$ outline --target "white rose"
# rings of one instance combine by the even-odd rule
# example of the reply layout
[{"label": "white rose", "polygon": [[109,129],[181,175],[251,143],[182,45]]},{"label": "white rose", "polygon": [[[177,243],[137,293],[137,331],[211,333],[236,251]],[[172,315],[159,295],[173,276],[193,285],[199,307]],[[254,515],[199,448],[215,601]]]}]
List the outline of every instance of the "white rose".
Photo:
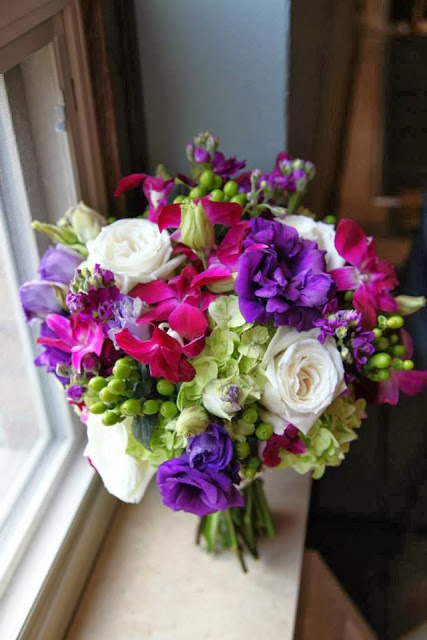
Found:
[{"label": "white rose", "polygon": [[125,502],[136,503],[140,501],[155,471],[147,462],[138,460],[126,453],[128,441],[128,430],[133,418],[127,418],[123,421],[112,426],[104,426],[101,415],[90,414],[86,423],[87,427],[88,443],[84,452],[85,456],[89,458],[101,477],[106,489],[113,495]]},{"label": "white rose", "polygon": [[303,238],[308,240],[315,241],[318,245],[319,249],[327,251],[325,256],[327,271],[344,266],[345,260],[340,256],[335,247],[335,230],[333,225],[322,222],[317,222],[308,216],[300,215],[291,215],[279,220],[283,223],[296,229],[299,235]]},{"label": "white rose", "polygon": [[86,244],[89,254],[87,262],[91,264],[98,264],[114,273],[118,286],[123,293],[128,293],[136,284],[148,282],[157,279],[167,279],[176,268],[186,257],[178,256],[171,259],[172,247],[169,234],[167,230],[160,231],[156,223],[143,219],[123,219],[115,222],[103,228],[97,237]]},{"label": "white rose", "polygon": [[286,424],[290,422],[306,435],[318,418],[337,396],[345,390],[343,361],[333,338],[327,337],[323,345],[318,340],[319,329],[312,329],[306,332],[298,332],[295,328],[280,327],[270,343],[261,365],[265,371],[267,379],[261,403],[272,415],[270,419],[277,433],[282,433]]}]

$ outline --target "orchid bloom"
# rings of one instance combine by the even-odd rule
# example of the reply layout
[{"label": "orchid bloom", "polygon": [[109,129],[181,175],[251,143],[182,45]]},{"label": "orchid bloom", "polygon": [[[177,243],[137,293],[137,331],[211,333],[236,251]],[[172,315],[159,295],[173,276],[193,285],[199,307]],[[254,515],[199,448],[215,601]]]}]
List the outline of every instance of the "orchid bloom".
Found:
[{"label": "orchid bloom", "polygon": [[121,179],[118,183],[113,196],[118,197],[127,191],[137,188],[142,184],[144,194],[147,199],[149,206],[149,220],[156,221],[158,213],[162,206],[167,204],[169,194],[174,186],[174,179],[166,180],[160,177],[151,176],[147,174],[142,173],[140,174],[131,174]]},{"label": "orchid bloom", "polygon": [[[412,396],[417,394],[423,390],[427,385],[427,371],[411,370],[410,371],[404,370],[397,371],[390,369],[391,376],[388,381],[378,383],[378,404],[386,403],[394,406],[398,403],[400,391],[407,395]],[[407,331],[402,329],[400,333],[401,340],[406,349],[403,359],[411,359],[413,354],[413,342],[411,336]]]},{"label": "orchid bloom", "polygon": [[52,347],[66,353],[71,353],[71,361],[72,365],[77,372],[81,371],[82,360],[86,354],[94,353],[100,357],[104,341],[103,327],[90,317],[78,314],[74,314],[69,317],[65,317],[57,314],[49,314],[45,321],[50,330],[54,333],[56,337],[40,336],[37,341],[38,343]]},{"label": "orchid bloom", "polygon": [[[238,203],[226,202],[219,202],[211,200],[207,196],[203,198],[194,200],[195,203],[201,203],[208,219],[213,225],[217,224],[221,224],[231,228],[239,222],[242,214],[242,208]],[[159,226],[160,232],[167,228],[179,228],[181,219],[181,206],[178,204],[170,204],[162,207],[159,213],[157,221]]]},{"label": "orchid bloom", "polygon": [[186,360],[183,347],[177,339],[160,328],[156,327],[150,340],[141,341],[125,329],[115,335],[116,341],[120,348],[136,360],[149,366],[151,376],[157,378],[163,378],[175,384],[179,382],[188,381],[192,380],[195,374],[193,366]]},{"label": "orchid bloom", "polygon": [[222,279],[228,275],[227,269],[219,267],[199,274],[193,265],[188,265],[183,270],[181,274],[169,280],[168,284],[161,280],[137,285],[132,291],[130,295],[141,299],[146,303],[154,306],[138,318],[137,324],[156,323],[167,321],[171,329],[179,334],[182,339],[189,341],[183,348],[184,354],[189,357],[195,357],[200,354],[204,347],[204,340],[208,327],[208,321],[204,312],[216,295],[211,293],[202,291],[201,287],[211,282]]},{"label": "orchid bloom", "polygon": [[262,454],[264,464],[269,467],[276,467],[281,463],[280,452],[283,448],[293,454],[302,454],[306,452],[306,446],[300,438],[298,429],[293,424],[288,424],[283,435],[272,434],[272,437],[267,442]]},{"label": "orchid bloom", "polygon": [[338,252],[350,265],[335,269],[330,272],[339,290],[354,290],[353,299],[353,305],[362,315],[363,328],[367,330],[376,326],[378,310],[389,311],[395,311],[398,306],[390,292],[397,286],[398,282],[394,268],[389,262],[380,260],[376,254],[374,241],[372,237],[367,237],[362,228],[355,221],[348,219],[342,219],[338,224],[336,232],[335,245]]}]

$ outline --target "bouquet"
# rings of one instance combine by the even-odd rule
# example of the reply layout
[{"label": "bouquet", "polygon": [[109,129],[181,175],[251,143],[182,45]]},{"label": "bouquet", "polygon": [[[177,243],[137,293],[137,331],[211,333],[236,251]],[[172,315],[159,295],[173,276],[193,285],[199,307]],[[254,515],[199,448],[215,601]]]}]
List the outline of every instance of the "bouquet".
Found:
[{"label": "bouquet", "polygon": [[121,179],[116,189],[117,197],[129,189],[140,189],[143,214],[121,219],[105,218],[82,203],[66,213],[57,226],[34,222],[34,227],[55,241],[41,259],[38,278],[21,286],[20,297],[27,321],[41,320],[39,343],[43,350],[34,362],[55,375],[87,430],[88,442],[85,453],[110,492],[125,502],[139,502],[154,471],[164,505],[200,516],[199,538],[204,540],[208,551],[233,548],[245,570],[244,550],[257,557],[257,539],[260,534],[274,535],[274,525],[263,490],[262,471],[265,467],[289,468],[321,478],[327,466],[340,465],[364,418],[367,402],[397,404],[400,392],[415,395],[427,385],[427,372],[414,370],[412,339],[404,327],[405,316],[425,306],[425,298],[394,295],[398,282],[393,265],[377,257],[374,241],[353,220],[328,216],[320,221],[300,203],[315,172],[313,164],[280,152],[271,172],[243,171],[245,163],[219,152],[217,138],[203,132],[186,148],[190,166],[188,175],[169,176],[161,165],[156,175],[134,174]]}]

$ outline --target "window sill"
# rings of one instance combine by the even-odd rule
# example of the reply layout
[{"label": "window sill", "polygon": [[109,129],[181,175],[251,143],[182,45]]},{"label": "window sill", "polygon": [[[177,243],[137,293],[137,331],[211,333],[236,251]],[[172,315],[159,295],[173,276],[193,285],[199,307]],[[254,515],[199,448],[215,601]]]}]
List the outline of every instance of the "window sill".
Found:
[{"label": "window sill", "polygon": [[293,639],[305,537],[306,521],[310,491],[310,478],[290,471],[266,472],[266,492],[275,517],[278,533],[274,540],[264,540],[260,545],[260,558],[259,562],[248,560],[249,575],[242,574],[234,554],[224,553],[212,558],[194,544],[196,518],[184,513],[174,513],[162,506],[156,485],[152,482],[140,506],[124,505],[120,506],[67,635],[67,640],[82,638],[102,638],[108,640],[123,638],[129,640],[147,637],[177,640],[199,637],[229,640],[246,637],[279,637],[283,640]]}]

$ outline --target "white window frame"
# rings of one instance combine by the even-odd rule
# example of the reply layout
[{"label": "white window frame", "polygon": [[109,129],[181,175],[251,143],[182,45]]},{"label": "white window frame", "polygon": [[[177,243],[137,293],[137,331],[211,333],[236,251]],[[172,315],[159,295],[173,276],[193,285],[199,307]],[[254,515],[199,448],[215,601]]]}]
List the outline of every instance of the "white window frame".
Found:
[{"label": "white window frame", "polygon": [[[78,439],[71,451],[65,452],[61,474],[61,481],[46,489],[45,499],[40,502],[40,516],[28,530],[28,538],[22,554],[16,553],[9,582],[0,599],[0,637],[5,640],[38,638],[58,640],[64,634],[117,503],[107,492],[82,455],[84,443],[84,437]],[[54,44],[62,91],[65,98],[68,125],[71,133],[72,151],[82,199],[91,207],[106,213],[106,193],[80,9],[78,0],[15,0],[0,8],[0,74],[20,63],[27,56],[49,43]]]}]

